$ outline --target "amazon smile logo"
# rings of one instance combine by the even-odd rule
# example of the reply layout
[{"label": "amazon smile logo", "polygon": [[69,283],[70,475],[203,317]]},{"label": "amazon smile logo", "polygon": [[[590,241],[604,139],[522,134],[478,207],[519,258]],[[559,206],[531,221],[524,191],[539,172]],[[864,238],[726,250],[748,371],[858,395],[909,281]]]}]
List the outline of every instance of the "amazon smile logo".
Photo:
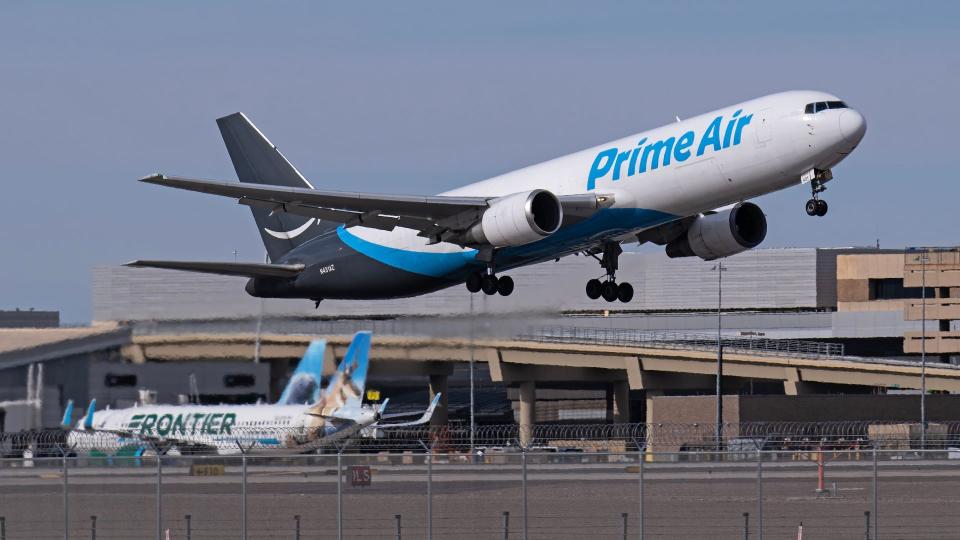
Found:
[{"label": "amazon smile logo", "polygon": [[303,225],[289,231],[276,231],[266,227],[262,228],[265,232],[275,238],[283,240],[287,240],[295,238],[305,232],[312,224],[321,222],[319,218],[310,218]]}]

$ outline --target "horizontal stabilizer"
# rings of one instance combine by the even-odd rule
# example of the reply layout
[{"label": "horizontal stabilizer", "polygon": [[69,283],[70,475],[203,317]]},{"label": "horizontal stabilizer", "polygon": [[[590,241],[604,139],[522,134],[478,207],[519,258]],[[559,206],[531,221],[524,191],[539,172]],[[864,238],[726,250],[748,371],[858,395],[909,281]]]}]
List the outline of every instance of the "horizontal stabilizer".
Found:
[{"label": "horizontal stabilizer", "polygon": [[123,264],[128,267],[157,268],[235,276],[258,277],[291,278],[296,276],[306,268],[304,264],[284,264],[224,262],[174,261],[148,260],[136,260]]}]

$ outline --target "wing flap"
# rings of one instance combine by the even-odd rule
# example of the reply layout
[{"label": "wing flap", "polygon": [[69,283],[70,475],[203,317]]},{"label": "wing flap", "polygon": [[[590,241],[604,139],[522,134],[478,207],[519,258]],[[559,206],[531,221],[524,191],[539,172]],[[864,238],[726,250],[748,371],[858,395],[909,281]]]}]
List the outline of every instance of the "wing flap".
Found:
[{"label": "wing flap", "polygon": [[234,263],[226,262],[180,261],[147,260],[136,260],[123,264],[128,267],[155,268],[225,275],[255,277],[291,278],[296,276],[305,269],[305,265],[301,264]]}]

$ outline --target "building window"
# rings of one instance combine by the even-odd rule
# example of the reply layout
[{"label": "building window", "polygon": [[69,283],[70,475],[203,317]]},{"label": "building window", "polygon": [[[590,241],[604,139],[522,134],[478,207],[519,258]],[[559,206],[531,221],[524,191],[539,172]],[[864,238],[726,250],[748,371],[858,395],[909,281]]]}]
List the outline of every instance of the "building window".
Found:
[{"label": "building window", "polygon": [[137,385],[137,376],[133,374],[110,374],[108,373],[105,378],[105,385],[108,387],[112,387],[123,386],[132,387]]},{"label": "building window", "polygon": [[[870,300],[907,299],[919,299],[922,295],[922,287],[903,287],[903,278],[880,278],[878,279],[869,279],[870,295]],[[935,298],[935,288],[931,287],[926,287],[926,298]]]},{"label": "building window", "polygon": [[224,376],[224,385],[229,388],[236,387],[249,387],[255,385],[255,376],[250,374],[229,374]]}]

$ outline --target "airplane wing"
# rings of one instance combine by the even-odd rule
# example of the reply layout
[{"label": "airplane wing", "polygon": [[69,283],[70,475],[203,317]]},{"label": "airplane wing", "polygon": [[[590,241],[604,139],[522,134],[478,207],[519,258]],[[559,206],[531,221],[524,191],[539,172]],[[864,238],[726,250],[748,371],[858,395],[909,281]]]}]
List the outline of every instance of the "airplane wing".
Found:
[{"label": "airplane wing", "polygon": [[[348,227],[359,226],[388,230],[399,226],[420,231],[420,236],[438,240],[445,231],[464,231],[476,222],[494,197],[432,196],[391,195],[319,190],[262,184],[193,179],[156,174],[142,178],[142,182],[234,198],[241,204],[266,208],[274,212],[283,212],[341,223]],[[574,219],[588,217],[600,209],[614,204],[610,194],[582,194],[558,196],[565,214]]]},{"label": "airplane wing", "polygon": [[123,264],[129,267],[146,267],[179,270],[225,275],[255,277],[270,277],[287,278],[294,277],[304,270],[305,264],[285,264],[210,262],[176,261],[150,260],[136,260]]},{"label": "airplane wing", "polygon": [[[429,406],[421,415],[418,419],[408,422],[384,424],[379,423],[379,421],[371,426],[377,428],[387,428],[406,427],[428,423],[431,419],[437,406],[441,398],[441,393],[437,393],[434,397]],[[419,413],[394,413],[396,414],[385,415],[381,414],[380,417],[381,420],[415,415]],[[380,410],[382,411],[385,408],[386,400]]]}]

